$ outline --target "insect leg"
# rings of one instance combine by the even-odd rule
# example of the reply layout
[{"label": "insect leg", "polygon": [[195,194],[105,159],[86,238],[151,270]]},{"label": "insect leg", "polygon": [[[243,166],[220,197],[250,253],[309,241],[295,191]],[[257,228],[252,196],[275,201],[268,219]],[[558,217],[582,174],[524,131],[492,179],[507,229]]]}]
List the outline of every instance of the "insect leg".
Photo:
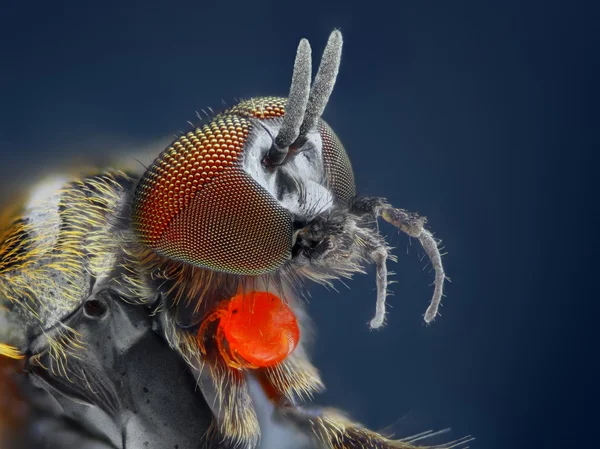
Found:
[{"label": "insect leg", "polygon": [[394,208],[388,205],[384,205],[379,211],[379,216],[405,233],[410,236],[418,239],[429,258],[435,271],[434,293],[429,306],[424,316],[424,320],[429,323],[436,317],[443,293],[443,285],[446,278],[437,241],[434,238],[431,232],[425,229],[426,218],[402,209]]},{"label": "insect leg", "polygon": [[263,387],[274,402],[280,402],[281,398],[285,398],[286,402],[292,404],[310,399],[315,393],[324,391],[324,385],[320,377],[317,369],[311,363],[302,345],[300,343],[293,352],[287,357],[285,361],[274,367],[268,368],[262,371],[261,376]]},{"label": "insect leg", "polygon": [[257,446],[261,435],[258,419],[248,390],[246,381],[241,371],[229,367],[218,357],[204,357],[201,353],[194,335],[186,330],[177,328],[168,310],[162,312],[159,317],[160,329],[169,345],[182,356],[197,379],[197,384],[213,413],[215,422],[210,430],[210,434],[216,430],[216,435],[210,435],[212,440],[224,439],[235,447],[242,449],[252,449]]},{"label": "insect leg", "polygon": [[[361,217],[368,217],[376,220],[379,217],[391,224],[409,236],[418,239],[432,264],[435,272],[434,293],[429,306],[424,316],[424,320],[429,323],[436,317],[443,293],[443,285],[446,278],[439,248],[439,243],[425,227],[427,219],[416,214],[403,209],[395,208],[388,204],[385,199],[376,197],[357,197],[352,204],[351,212]],[[372,259],[377,264],[378,284],[378,312],[371,324],[373,328],[375,323],[381,325],[385,311],[381,314],[379,309],[385,306],[385,295],[382,299],[382,292],[385,287],[380,280],[385,271],[380,260],[372,255]],[[380,249],[376,245],[373,250]]]},{"label": "insect leg", "polygon": [[[350,448],[381,449],[415,449],[422,446],[416,446],[412,444],[418,439],[391,439],[368,429],[350,419],[340,411],[332,408],[290,406],[279,409],[285,416],[301,428],[311,431],[320,449],[346,449]],[[436,446],[428,446],[428,449],[448,449],[462,447],[471,439],[466,438]],[[436,434],[427,432],[426,436],[433,436]]]},{"label": "insect leg", "polygon": [[384,323],[385,317],[385,306],[386,302],[388,281],[387,280],[388,274],[386,262],[389,256],[386,247],[380,246],[370,254],[373,260],[374,260],[376,265],[377,287],[377,293],[376,312],[375,317],[371,320],[370,325],[373,329],[381,327]]}]

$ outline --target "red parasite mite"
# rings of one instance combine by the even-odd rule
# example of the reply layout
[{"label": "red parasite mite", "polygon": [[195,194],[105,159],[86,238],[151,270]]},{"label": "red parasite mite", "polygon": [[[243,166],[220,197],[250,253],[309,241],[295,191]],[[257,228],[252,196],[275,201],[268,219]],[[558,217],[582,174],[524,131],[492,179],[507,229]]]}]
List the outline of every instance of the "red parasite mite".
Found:
[{"label": "red parasite mite", "polygon": [[266,368],[278,365],[295,349],[299,341],[300,332],[298,323],[291,308],[279,297],[268,292],[260,291],[254,291],[247,293],[239,293],[227,300],[221,302],[212,313],[205,318],[198,332],[198,343],[202,353],[206,355],[206,349],[205,342],[209,325],[214,322],[218,321],[215,337],[217,347],[223,359],[230,367],[242,370]]}]

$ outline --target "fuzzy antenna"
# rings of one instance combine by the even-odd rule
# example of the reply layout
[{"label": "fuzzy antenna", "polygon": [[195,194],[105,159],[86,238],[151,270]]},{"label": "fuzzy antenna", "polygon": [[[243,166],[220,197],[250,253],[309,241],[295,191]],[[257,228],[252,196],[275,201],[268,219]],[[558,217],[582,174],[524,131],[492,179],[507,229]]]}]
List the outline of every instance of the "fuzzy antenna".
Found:
[{"label": "fuzzy antenna", "polygon": [[339,70],[343,41],[340,30],[334,30],[330,36],[322,57],[321,61],[310,95],[303,122],[300,128],[300,136],[304,135],[315,126],[317,120],[323,113],[334,87]]},{"label": "fuzzy antenna", "polygon": [[343,40],[340,32],[336,30],[330,34],[315,80],[311,89],[311,47],[306,39],[301,40],[298,47],[295,61],[291,87],[282,124],[268,155],[268,159],[272,165],[280,165],[287,157],[290,147],[296,142],[301,141],[314,126],[324,110],[334,87],[340,65]]},{"label": "fuzzy antenna", "polygon": [[281,163],[287,154],[289,146],[297,139],[300,134],[300,128],[304,118],[306,109],[309,99],[311,78],[312,74],[311,53],[311,48],[309,43],[306,39],[302,39],[299,44],[297,51],[291,85],[284,118],[280,129],[275,139],[275,144],[271,150],[268,158],[275,164]]}]

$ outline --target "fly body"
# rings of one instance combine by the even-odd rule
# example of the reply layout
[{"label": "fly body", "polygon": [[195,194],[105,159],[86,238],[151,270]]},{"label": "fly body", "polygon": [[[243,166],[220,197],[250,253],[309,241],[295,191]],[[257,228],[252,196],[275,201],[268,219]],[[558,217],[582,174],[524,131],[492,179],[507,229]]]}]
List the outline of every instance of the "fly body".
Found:
[{"label": "fly body", "polygon": [[38,187],[16,216],[5,221],[0,248],[0,355],[21,361],[26,377],[20,379],[26,394],[42,390],[46,396],[30,403],[31,412],[51,428],[53,447],[152,448],[236,447],[253,449],[259,446],[262,431],[250,384],[259,384],[259,394],[273,406],[273,414],[319,448],[413,448],[413,440],[393,440],[363,427],[336,410],[311,405],[313,396],[324,388],[317,369],[311,363],[306,347],[312,333],[301,299],[308,280],[328,284],[375,266],[377,291],[372,329],[385,324],[388,284],[387,260],[395,258],[377,226],[379,217],[420,242],[435,271],[433,298],[424,316],[427,324],[436,317],[445,279],[438,244],[419,215],[390,206],[383,198],[358,196],[351,162],[340,139],[322,117],[334,86],[341,60],[342,35],[334,30],[329,39],[313,83],[310,45],[304,38],[298,46],[289,97],[264,97],[244,100],[172,142],[141,175],[113,170]]}]

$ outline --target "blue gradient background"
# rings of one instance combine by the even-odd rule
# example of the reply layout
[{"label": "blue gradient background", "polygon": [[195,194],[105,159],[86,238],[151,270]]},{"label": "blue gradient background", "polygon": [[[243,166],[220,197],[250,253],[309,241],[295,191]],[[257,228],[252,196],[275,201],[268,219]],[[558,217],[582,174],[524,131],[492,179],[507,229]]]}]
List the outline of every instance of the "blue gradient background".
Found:
[{"label": "blue gradient background", "polygon": [[399,255],[388,326],[383,331],[369,332],[367,324],[374,310],[375,280],[373,271],[332,292],[315,286],[310,306],[319,333],[313,356],[329,389],[317,402],[341,407],[374,429],[391,425],[401,434],[452,426],[454,437],[471,434],[478,438],[471,447],[488,449],[595,447],[598,393],[595,340],[598,314],[596,209],[595,172],[599,141],[598,118],[599,32],[600,14],[592,3],[543,1],[378,2],[310,1],[293,3],[280,1],[248,2],[139,2],[109,3],[21,2],[20,6],[3,4],[0,16],[0,174],[4,198],[57,167],[88,162],[102,164],[152,146],[187,128],[196,110],[241,97],[288,94],[295,47],[302,36],[310,39],[315,56],[320,55],[329,32],[336,26],[343,32],[345,43],[341,73],[325,117],[343,141],[352,160],[360,193],[386,196],[394,205],[426,214],[437,237],[443,238],[448,254],[444,260],[451,279],[441,316],[429,327],[420,320],[432,292],[433,274],[424,269],[420,248],[390,228],[383,228]]}]

